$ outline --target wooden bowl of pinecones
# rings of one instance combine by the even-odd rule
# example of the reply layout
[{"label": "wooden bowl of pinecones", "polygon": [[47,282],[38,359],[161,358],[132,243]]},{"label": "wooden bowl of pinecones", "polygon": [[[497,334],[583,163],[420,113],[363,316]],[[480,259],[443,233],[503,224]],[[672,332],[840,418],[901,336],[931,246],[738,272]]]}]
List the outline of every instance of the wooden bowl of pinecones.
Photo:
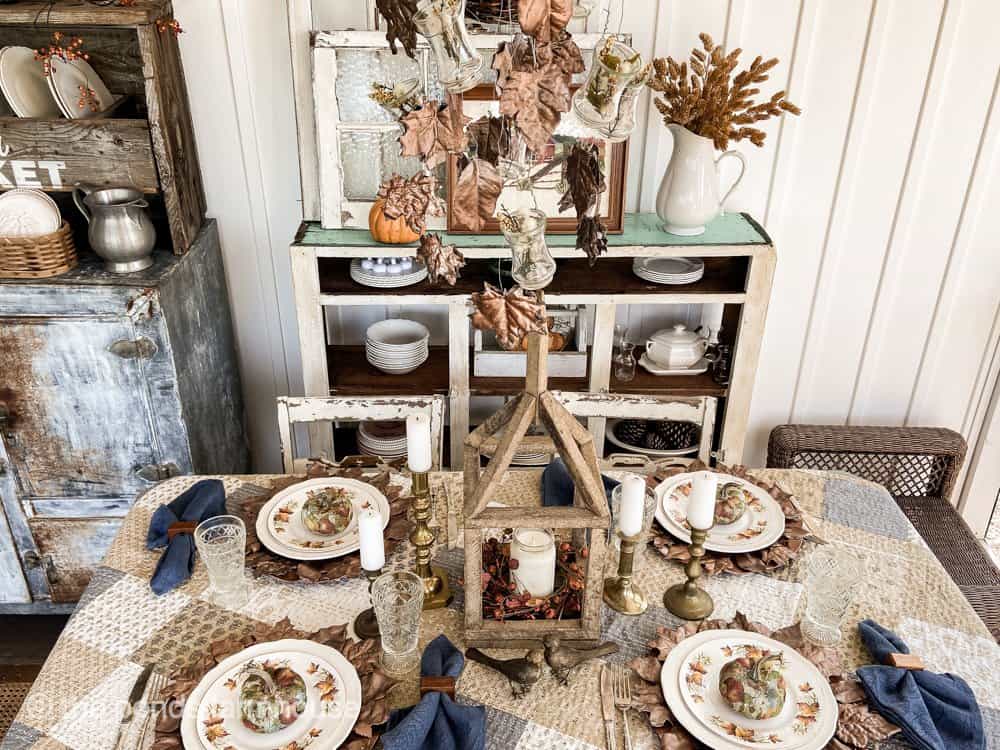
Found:
[{"label": "wooden bowl of pinecones", "polygon": [[608,438],[623,447],[642,453],[648,452],[655,453],[665,452],[675,455],[681,455],[698,452],[701,428],[697,423],[685,421],[675,421],[632,419],[608,420]]}]

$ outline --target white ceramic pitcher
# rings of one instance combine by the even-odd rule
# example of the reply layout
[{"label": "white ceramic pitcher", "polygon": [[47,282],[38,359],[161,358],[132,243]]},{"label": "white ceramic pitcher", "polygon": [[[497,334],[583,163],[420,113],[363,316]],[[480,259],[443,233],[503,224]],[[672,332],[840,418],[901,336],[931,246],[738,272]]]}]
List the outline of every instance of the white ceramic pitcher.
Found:
[{"label": "white ceramic pitcher", "polygon": [[[676,124],[667,124],[673,143],[672,153],[657,196],[657,215],[663,221],[665,231],[673,234],[690,236],[701,235],[705,230],[705,225],[721,213],[723,204],[742,179],[746,169],[746,163],[742,154],[735,150],[726,151],[716,159],[713,140],[695,134],[683,126]],[[718,165],[725,157],[736,157],[742,163],[740,174],[726,193],[720,198]]]}]

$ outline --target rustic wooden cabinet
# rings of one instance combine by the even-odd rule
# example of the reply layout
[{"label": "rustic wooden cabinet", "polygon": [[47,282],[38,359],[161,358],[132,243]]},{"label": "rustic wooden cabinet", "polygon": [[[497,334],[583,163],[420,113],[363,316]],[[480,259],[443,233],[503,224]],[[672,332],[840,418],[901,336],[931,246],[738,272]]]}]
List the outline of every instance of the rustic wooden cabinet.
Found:
[{"label": "rustic wooden cabinet", "polygon": [[246,472],[248,464],[241,393],[218,229],[214,221],[207,221],[184,257],[160,251],[150,270],[123,276],[107,275],[96,258],[87,258],[75,271],[47,281],[0,283],[0,547],[0,611],[46,611],[77,600],[135,496],[161,479],[181,473],[228,474]]}]

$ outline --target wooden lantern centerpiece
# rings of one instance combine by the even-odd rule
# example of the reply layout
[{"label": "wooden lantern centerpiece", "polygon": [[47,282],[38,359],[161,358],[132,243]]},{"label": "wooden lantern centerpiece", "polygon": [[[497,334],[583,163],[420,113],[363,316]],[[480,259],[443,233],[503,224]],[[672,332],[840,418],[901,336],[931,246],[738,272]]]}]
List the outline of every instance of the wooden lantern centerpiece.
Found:
[{"label": "wooden lantern centerpiece", "polygon": [[[535,647],[548,634],[583,645],[594,645],[599,641],[607,530],[611,521],[592,436],[547,389],[547,334],[530,332],[525,391],[487,419],[465,439],[464,459],[465,571],[466,602],[465,639],[468,646],[519,648]],[[483,617],[483,537],[485,530],[496,528],[536,528],[573,533],[579,545],[587,545],[590,554],[577,562],[584,568],[580,616],[576,619],[499,620]],[[487,507],[494,498],[519,446],[560,454],[576,486],[572,507]],[[528,429],[539,420],[547,428],[548,436],[526,436]],[[480,470],[482,455],[493,455],[484,470]],[[494,437],[502,429],[502,436]]]}]

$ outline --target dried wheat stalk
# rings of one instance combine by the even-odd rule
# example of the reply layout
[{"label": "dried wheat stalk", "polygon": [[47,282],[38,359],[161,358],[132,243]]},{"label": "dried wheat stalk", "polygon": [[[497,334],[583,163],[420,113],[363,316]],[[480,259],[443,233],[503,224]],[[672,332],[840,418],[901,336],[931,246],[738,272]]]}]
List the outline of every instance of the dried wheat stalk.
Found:
[{"label": "dried wheat stalk", "polygon": [[768,80],[769,72],[779,63],[776,58],[765,60],[758,55],[748,67],[734,75],[742,50],[738,48],[726,54],[724,48],[716,45],[708,33],[699,34],[703,49],[693,48],[689,61],[679,63],[670,57],[654,59],[653,63],[655,74],[648,82],[650,88],[665,95],[654,100],[666,123],[682,125],[698,135],[712,139],[716,148],[724,151],[730,142],[746,139],[758,147],[763,145],[766,133],[751,125],[788,112],[795,115],[802,113],[798,106],[787,100],[785,91],[778,91],[766,101],[755,103],[754,98],[761,93],[758,85]]}]

